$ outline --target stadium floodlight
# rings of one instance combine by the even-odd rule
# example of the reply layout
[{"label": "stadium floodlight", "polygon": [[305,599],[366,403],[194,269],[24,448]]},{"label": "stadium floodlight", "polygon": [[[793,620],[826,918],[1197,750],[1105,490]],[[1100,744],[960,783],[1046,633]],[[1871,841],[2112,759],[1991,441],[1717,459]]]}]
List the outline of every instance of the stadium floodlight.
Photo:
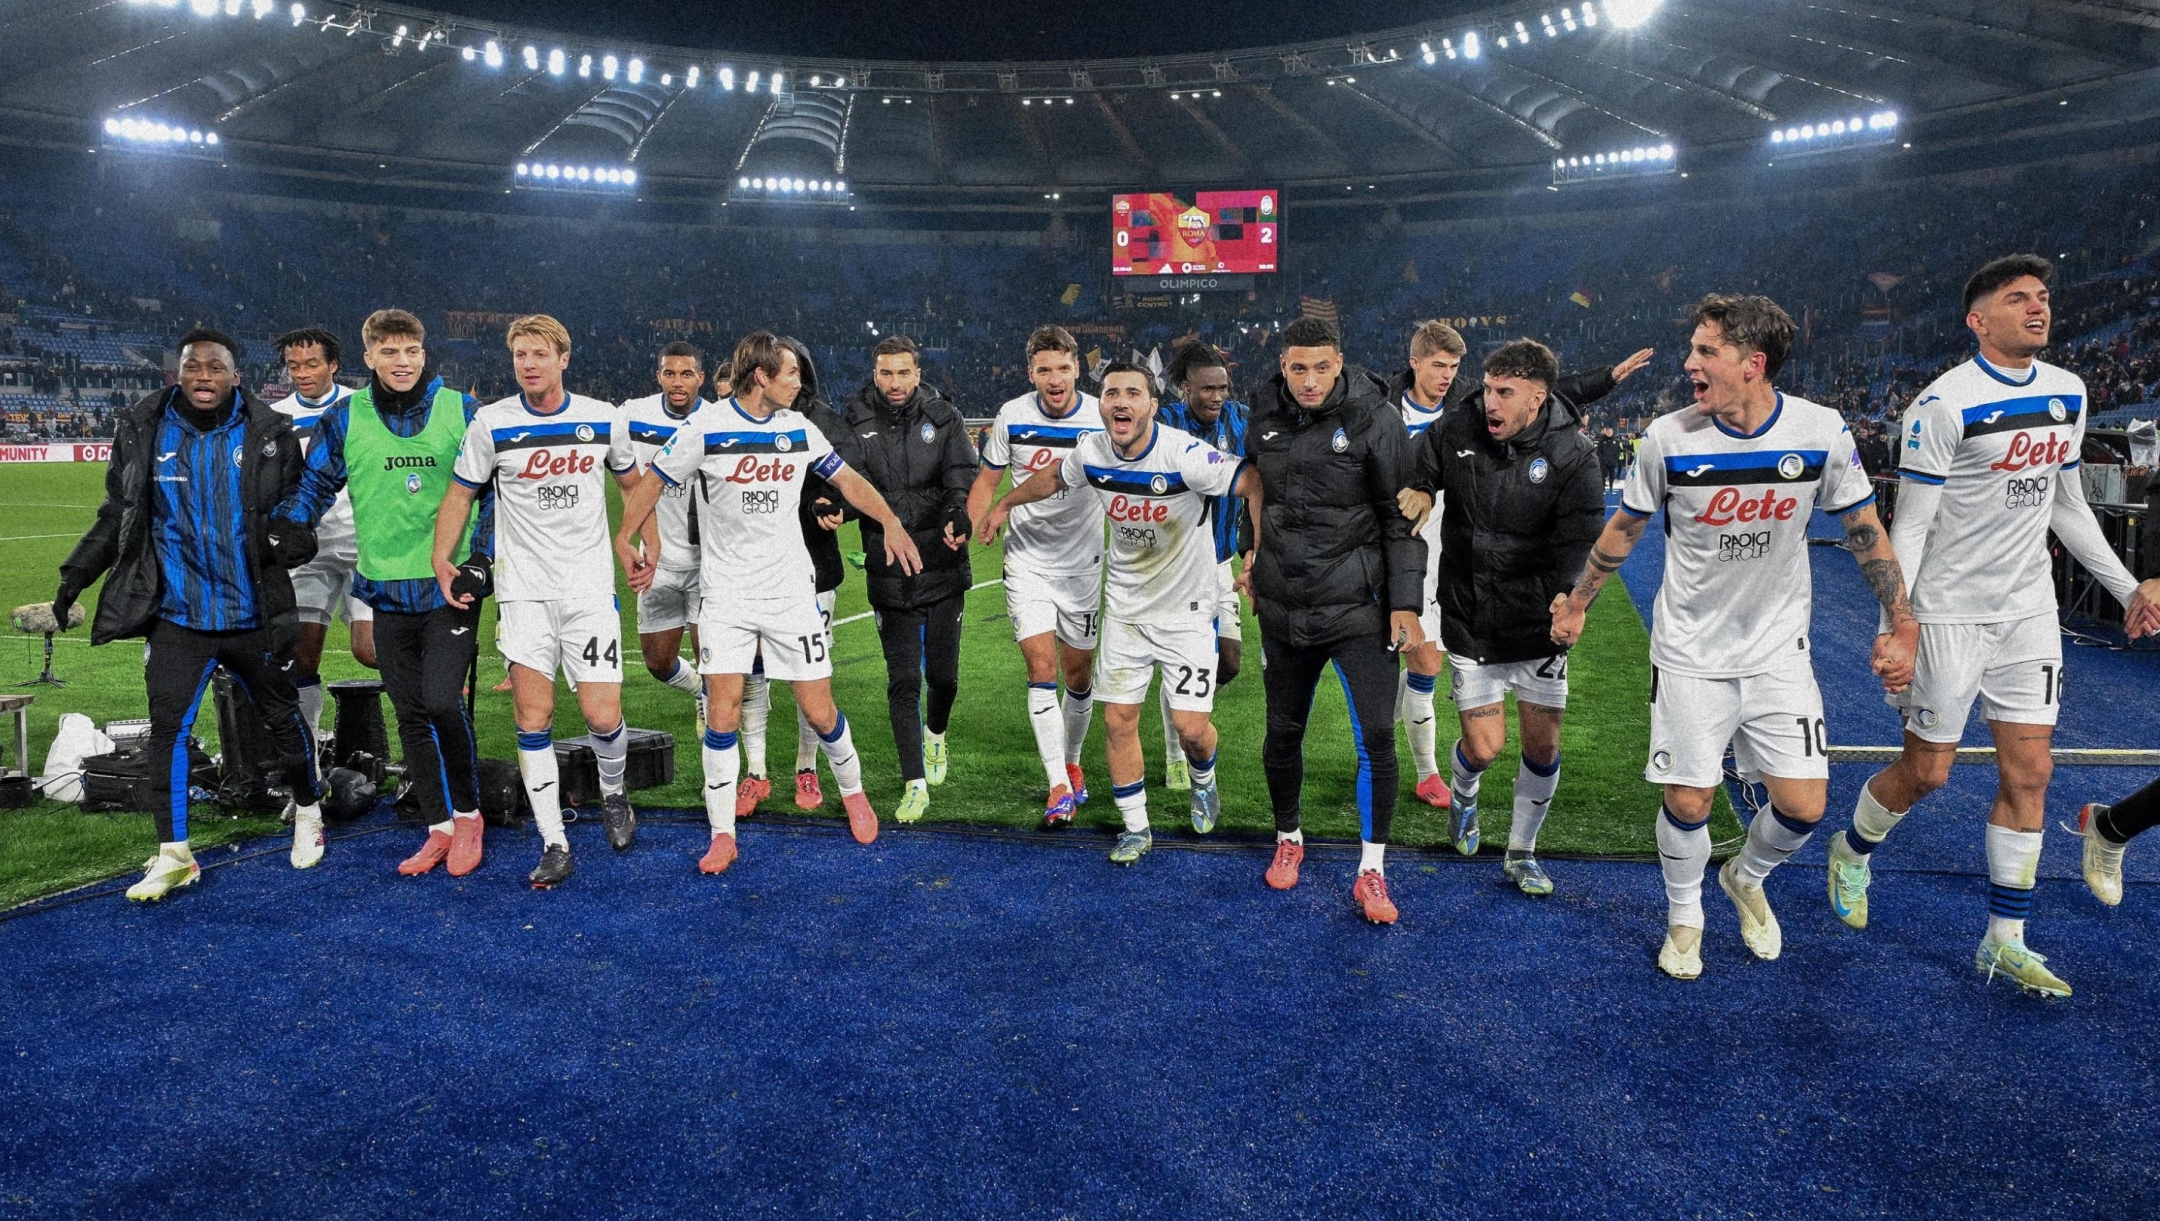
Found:
[{"label": "stadium floodlight", "polygon": [[242,0],[225,0],[224,5],[224,11],[226,16],[235,16],[239,15],[242,5]]},{"label": "stadium floodlight", "polygon": [[536,47],[528,45],[523,48],[522,57],[526,70],[531,71],[539,71],[540,63],[539,55]]},{"label": "stadium floodlight", "polygon": [[500,46],[496,41],[491,39],[487,41],[484,47],[484,60],[490,68],[499,68],[503,66],[504,56]]},{"label": "stadium floodlight", "polygon": [[1606,0],[1606,15],[1617,29],[1630,29],[1639,27],[1649,20],[1661,5],[1662,0]]},{"label": "stadium floodlight", "polygon": [[1583,24],[1587,27],[1595,27],[1598,23],[1598,16],[1591,3],[1585,2],[1581,7],[1581,17]]},{"label": "stadium floodlight", "polygon": [[1529,41],[1529,34],[1523,22],[1519,20],[1514,22],[1514,28],[1518,43],[1526,43]]},{"label": "stadium floodlight", "polygon": [[741,176],[738,180],[738,188],[746,190],[751,186],[751,180],[746,176]]},{"label": "stadium floodlight", "polygon": [[289,10],[292,23],[296,28],[306,20],[306,10],[303,4],[293,3]]},{"label": "stadium floodlight", "polygon": [[215,131],[205,133],[205,144],[214,147],[219,144],[219,136]]},{"label": "stadium floodlight", "polygon": [[772,95],[777,96],[781,94],[783,86],[783,73],[776,71],[771,74],[769,86],[769,90]]},{"label": "stadium floodlight", "polygon": [[806,190],[804,180],[798,178],[794,180],[794,190],[798,192],[802,192]]},{"label": "stadium floodlight", "polygon": [[660,78],[660,84],[664,87],[672,86],[673,82],[673,77],[672,73],[663,73]]},{"label": "stadium floodlight", "polygon": [[839,193],[845,193],[847,188],[843,179],[835,182],[835,190]]},{"label": "stadium floodlight", "polygon": [[716,80],[724,91],[733,91],[735,84],[734,74],[732,68],[723,66],[718,71]]},{"label": "stadium floodlight", "polygon": [[616,56],[609,54],[604,56],[601,62],[603,80],[614,81],[619,68],[619,62]]},{"label": "stadium floodlight", "polygon": [[409,32],[409,27],[405,25],[399,25],[394,32],[391,41],[392,49],[400,48]]},{"label": "stadium floodlight", "polygon": [[474,48],[470,46],[462,47],[461,56],[465,61],[470,62],[476,59],[476,52]]},{"label": "stadium floodlight", "polygon": [[637,172],[633,169],[625,169],[622,173],[621,180],[624,185],[635,185],[638,177]]},{"label": "stadium floodlight", "polygon": [[529,164],[521,162],[515,168],[516,175],[521,178],[529,176]]},{"label": "stadium floodlight", "polygon": [[208,17],[216,15],[218,5],[217,0],[191,0],[190,8],[197,16]]},{"label": "stadium floodlight", "polygon": [[759,70],[751,70],[745,79],[745,92],[755,94],[758,90],[760,75]]},{"label": "stadium floodlight", "polygon": [[644,75],[645,65],[641,59],[632,57],[628,62],[626,69],[627,81],[632,84],[641,83]]},{"label": "stadium floodlight", "polygon": [[561,77],[567,71],[567,55],[560,47],[550,51],[547,58],[547,69],[550,75]]},{"label": "stadium floodlight", "polygon": [[701,68],[697,65],[692,65],[688,68],[685,78],[685,87],[693,89],[698,88]]},{"label": "stadium floodlight", "polygon": [[1479,58],[1481,49],[1479,32],[1473,30],[1465,34],[1463,42],[1463,54],[1465,58],[1474,60]]},{"label": "stadium floodlight", "polygon": [[560,178],[561,174],[560,167],[551,163],[546,169],[546,176],[551,180]]},{"label": "stadium floodlight", "polygon": [[260,20],[269,14],[275,7],[274,0],[252,0],[251,12],[255,19]]},{"label": "stadium floodlight", "polygon": [[589,78],[592,68],[593,58],[589,53],[581,54],[576,74],[581,78]]}]

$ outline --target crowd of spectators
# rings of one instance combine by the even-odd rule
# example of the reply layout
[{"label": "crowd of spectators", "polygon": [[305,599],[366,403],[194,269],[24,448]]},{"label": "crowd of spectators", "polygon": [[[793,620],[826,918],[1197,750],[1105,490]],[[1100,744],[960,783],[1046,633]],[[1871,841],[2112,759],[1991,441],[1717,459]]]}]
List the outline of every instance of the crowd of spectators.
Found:
[{"label": "crowd of spectators", "polygon": [[509,316],[538,310],[562,317],[573,333],[572,389],[616,400],[649,391],[654,348],[684,337],[721,356],[741,333],[761,326],[799,336],[818,356],[828,386],[852,386],[882,334],[910,333],[926,351],[926,380],[978,418],[1026,386],[1021,350],[1033,325],[1058,321],[1106,358],[1171,350],[1200,337],[1230,353],[1240,389],[1271,373],[1279,327],[1304,310],[1338,313],[1352,360],[1385,372],[1400,364],[1402,339],[1422,317],[1457,319],[1474,352],[1520,334],[1546,339],[1576,369],[1656,346],[1664,358],[1597,408],[1591,424],[1625,435],[1686,400],[1680,315],[1704,291],[1767,292],[1801,321],[1802,337],[1782,383],[1840,409],[1871,442],[1925,381],[1969,348],[1956,300],[1964,275],[1985,256],[2031,248],[2058,260],[2056,358],[2088,378],[2095,410],[2131,408],[2160,394],[2160,284],[2151,262],[2160,212],[2151,176],[2131,169],[2051,167],[1984,183],[1946,181],[1704,202],[1650,212],[1617,207],[1483,222],[1333,224],[1321,210],[1287,218],[1283,272],[1252,292],[1177,298],[1129,294],[1107,274],[1107,227],[1083,219],[1041,235],[793,230],[585,221],[229,196],[186,200],[30,178],[0,184],[0,435],[97,433],[112,410],[162,381],[171,337],[197,321],[218,324],[250,344],[245,375],[258,387],[283,392],[270,335],[317,322],[350,334],[368,309],[395,303],[429,321],[431,353],[450,382],[488,397],[514,389],[499,338]]}]

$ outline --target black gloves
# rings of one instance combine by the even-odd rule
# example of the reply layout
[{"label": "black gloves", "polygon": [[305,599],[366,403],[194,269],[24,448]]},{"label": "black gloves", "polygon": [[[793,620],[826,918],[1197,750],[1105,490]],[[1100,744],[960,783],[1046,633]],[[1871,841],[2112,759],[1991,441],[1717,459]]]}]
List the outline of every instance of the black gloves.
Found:
[{"label": "black gloves", "polygon": [[973,524],[964,508],[953,508],[948,511],[946,523],[951,529],[952,534],[964,539],[972,536]]},{"label": "black gloves", "polygon": [[490,558],[474,554],[459,566],[457,576],[451,581],[450,592],[454,597],[463,598],[470,597],[476,601],[490,595],[492,583],[492,563]]},{"label": "black gloves", "polygon": [[69,614],[85,585],[73,574],[63,569],[61,580],[51,607],[58,630],[67,630]]},{"label": "black gloves", "polygon": [[316,554],[317,542],[314,530],[302,524],[286,520],[272,520],[268,530],[267,539],[271,558],[278,566],[290,570],[305,566]]}]

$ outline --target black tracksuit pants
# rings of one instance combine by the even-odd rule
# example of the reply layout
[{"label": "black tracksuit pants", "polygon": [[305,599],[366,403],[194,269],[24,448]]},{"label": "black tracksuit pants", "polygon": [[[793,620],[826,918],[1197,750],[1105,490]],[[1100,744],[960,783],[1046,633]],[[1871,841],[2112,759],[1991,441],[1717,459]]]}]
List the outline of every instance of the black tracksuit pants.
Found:
[{"label": "black tracksuit pants", "polygon": [[1263,762],[1278,833],[1300,829],[1300,800],[1304,771],[1303,748],[1312,702],[1324,670],[1332,663],[1348,700],[1358,761],[1357,794],[1363,840],[1383,844],[1388,841],[1396,802],[1399,770],[1393,725],[1399,659],[1376,633],[1360,632],[1314,646],[1289,646],[1267,632],[1263,618],[1264,681],[1267,709]]},{"label": "black tracksuit pants", "polygon": [[150,631],[145,674],[151,724],[149,793],[161,844],[188,838],[189,738],[206,688],[216,667],[223,665],[246,691],[276,741],[281,765],[298,804],[308,805],[320,800],[314,746],[300,712],[290,669],[291,655],[275,655],[272,630],[265,628],[219,633],[202,632],[165,620],[157,620]]},{"label": "black tracksuit pants", "polygon": [[[911,781],[925,778],[922,729],[943,734],[957,696],[965,591],[914,609],[877,609],[876,620],[888,673],[888,710],[903,780]],[[927,685],[928,707],[923,709],[920,696]]]},{"label": "black tracksuit pants", "polygon": [[442,822],[457,812],[479,810],[478,765],[474,732],[464,701],[464,686],[477,654],[479,611],[444,606],[422,614],[377,611],[375,629],[378,669],[397,718],[409,783],[427,822]]}]

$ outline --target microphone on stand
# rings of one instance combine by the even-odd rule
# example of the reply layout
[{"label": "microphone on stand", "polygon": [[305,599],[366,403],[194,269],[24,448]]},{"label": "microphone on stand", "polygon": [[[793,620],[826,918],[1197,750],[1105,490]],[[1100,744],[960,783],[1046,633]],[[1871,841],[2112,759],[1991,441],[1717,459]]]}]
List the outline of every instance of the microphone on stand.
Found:
[{"label": "microphone on stand", "polygon": [[41,676],[16,685],[23,686],[39,685],[66,686],[65,682],[54,675],[52,667],[53,639],[57,633],[82,626],[88,618],[86,608],[79,604],[70,607],[65,625],[56,620],[51,602],[42,602],[17,607],[12,615],[13,624],[19,632],[44,636],[44,664]]}]

